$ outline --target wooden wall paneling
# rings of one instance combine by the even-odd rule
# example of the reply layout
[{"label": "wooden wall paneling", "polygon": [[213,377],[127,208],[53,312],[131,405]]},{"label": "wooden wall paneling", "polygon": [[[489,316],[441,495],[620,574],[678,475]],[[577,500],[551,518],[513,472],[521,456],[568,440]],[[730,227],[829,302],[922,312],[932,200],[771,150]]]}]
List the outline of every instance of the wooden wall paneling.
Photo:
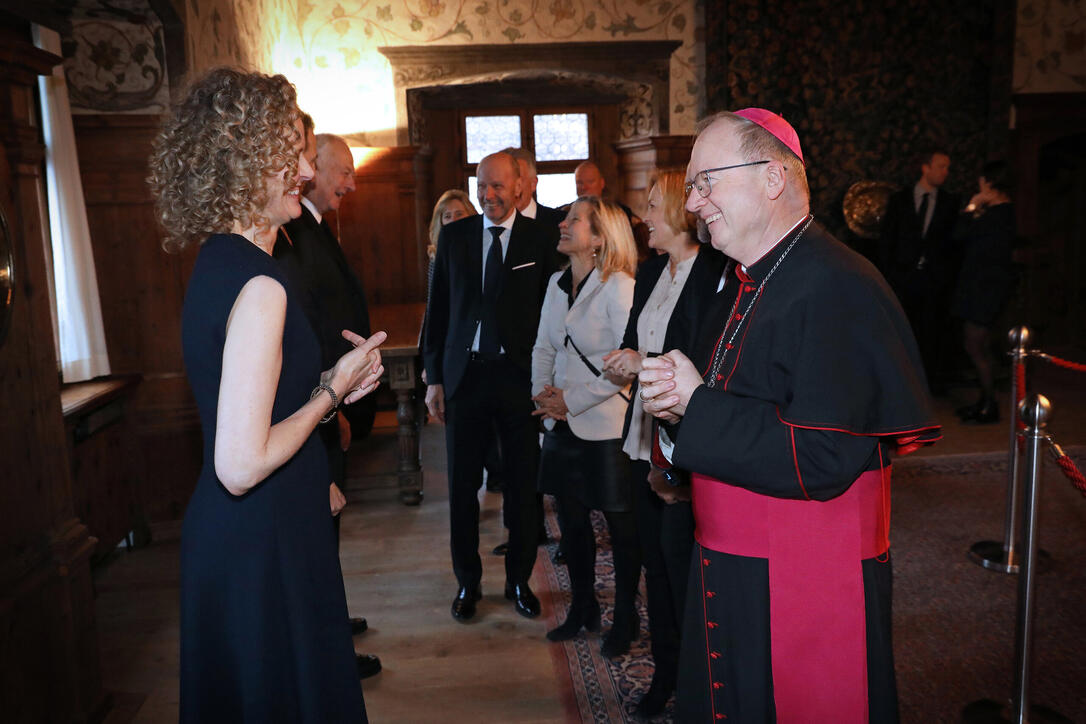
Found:
[{"label": "wooden wall paneling", "polygon": [[162,233],[147,182],[147,161],[162,119],[149,115],[97,115],[76,117],[76,137],[110,361],[114,374],[140,374],[144,379],[134,394],[128,414],[134,434],[127,452],[134,458],[137,492],[141,506],[152,523],[181,518],[198,476],[202,459],[202,440],[198,415],[184,372],[180,325],[185,286],[198,251],[195,247],[180,254],[167,254],[161,247]]},{"label": "wooden wall paneling", "polygon": [[0,387],[3,397],[3,413],[0,417],[0,460],[4,461],[2,477],[3,503],[0,507],[0,694],[5,722],[86,721],[103,705],[89,560],[94,541],[74,515],[50,309],[41,204],[41,172],[44,153],[37,121],[35,90],[38,75],[50,72],[61,59],[32,47],[28,24],[5,16],[0,22],[0,199],[13,238],[17,277],[11,328],[0,351]]},{"label": "wooden wall paneling", "polygon": [[427,201],[425,224],[428,233],[428,227],[434,205],[441,194],[450,189],[457,188],[468,192],[466,181],[461,183],[463,161],[460,151],[463,147],[462,133],[457,109],[426,109],[425,115],[428,137],[427,147],[431,150],[433,189]]},{"label": "wooden wall paneling", "polygon": [[428,209],[419,210],[429,188],[428,156],[415,147],[370,148],[355,170],[356,191],[344,198],[338,214],[328,220],[338,234],[348,263],[363,282],[370,305],[404,303],[425,301],[425,232],[419,228],[420,215],[428,216]]}]

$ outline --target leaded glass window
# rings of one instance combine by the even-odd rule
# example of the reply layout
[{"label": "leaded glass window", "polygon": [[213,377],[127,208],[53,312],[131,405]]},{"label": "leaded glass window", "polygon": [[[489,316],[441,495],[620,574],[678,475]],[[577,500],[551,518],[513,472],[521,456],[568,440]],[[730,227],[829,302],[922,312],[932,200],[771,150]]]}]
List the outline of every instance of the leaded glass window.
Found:
[{"label": "leaded glass window", "polygon": [[468,163],[478,163],[486,156],[507,147],[519,147],[521,143],[521,118],[517,115],[492,115],[488,116],[465,116],[465,123],[467,154]]},{"label": "leaded glass window", "polygon": [[533,115],[533,121],[537,162],[548,161],[579,160],[587,159],[589,155],[588,126],[588,117],[586,113],[563,113],[557,114]]}]

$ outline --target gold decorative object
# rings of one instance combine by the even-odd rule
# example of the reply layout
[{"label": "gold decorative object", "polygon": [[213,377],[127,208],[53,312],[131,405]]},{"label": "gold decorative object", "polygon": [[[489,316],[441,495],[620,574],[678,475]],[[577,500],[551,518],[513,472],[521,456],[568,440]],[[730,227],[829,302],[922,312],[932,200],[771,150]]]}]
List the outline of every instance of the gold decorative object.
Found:
[{"label": "gold decorative object", "polygon": [[864,239],[874,239],[878,237],[881,223],[884,216],[890,195],[897,189],[891,184],[883,181],[863,180],[851,185],[844,196],[843,205],[843,214],[849,228],[858,236]]},{"label": "gold decorative object", "polygon": [[7,221],[2,208],[0,208],[0,345],[2,345],[9,326],[11,314],[11,308],[14,302],[15,290],[15,278],[13,241],[10,236]]}]

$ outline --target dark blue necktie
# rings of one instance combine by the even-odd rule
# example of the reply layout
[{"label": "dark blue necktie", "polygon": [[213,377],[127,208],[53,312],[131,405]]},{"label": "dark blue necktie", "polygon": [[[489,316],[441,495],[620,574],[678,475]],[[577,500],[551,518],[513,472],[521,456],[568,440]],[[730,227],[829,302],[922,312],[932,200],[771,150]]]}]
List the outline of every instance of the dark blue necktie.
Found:
[{"label": "dark blue necktie", "polygon": [[496,315],[497,299],[503,263],[500,237],[505,228],[493,225],[489,230],[493,238],[485,263],[480,316],[481,329],[480,333],[479,352],[484,355],[499,355],[501,347],[498,332]]}]

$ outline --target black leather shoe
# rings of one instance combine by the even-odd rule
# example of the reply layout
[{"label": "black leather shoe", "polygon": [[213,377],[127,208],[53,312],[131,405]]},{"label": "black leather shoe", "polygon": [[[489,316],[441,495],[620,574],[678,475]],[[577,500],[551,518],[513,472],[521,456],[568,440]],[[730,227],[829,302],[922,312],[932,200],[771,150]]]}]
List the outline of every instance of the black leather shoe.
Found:
[{"label": "black leather shoe", "polygon": [[614,658],[628,653],[632,641],[637,641],[640,631],[640,619],[636,612],[628,625],[614,625],[605,637],[601,647],[601,654],[608,658]]},{"label": "black leather shoe", "polygon": [[507,555],[508,551],[508,541],[507,541],[500,544],[493,549],[492,554],[498,556],[503,556]]},{"label": "black leather shoe", "polygon": [[962,422],[969,425],[978,424],[992,424],[998,422],[1000,418],[997,404],[994,399],[987,399],[971,416],[962,418]]},{"label": "black leather shoe", "polygon": [[596,632],[600,630],[601,624],[600,618],[601,614],[599,604],[578,610],[571,608],[564,622],[554,629],[547,632],[546,638],[553,642],[565,641],[574,638],[580,631],[581,627],[590,632]]},{"label": "black leather shoe", "polygon": [[356,654],[356,663],[358,675],[360,679],[365,679],[373,676],[380,672],[382,668],[380,660],[377,656],[369,654]]},{"label": "black leather shoe", "polygon": [[466,621],[471,619],[475,615],[476,609],[476,604],[482,597],[481,590],[477,587],[473,588],[461,587],[458,592],[452,604],[451,611],[453,617],[460,621]]},{"label": "black leather shoe", "polygon": [[636,710],[637,714],[643,717],[652,717],[661,714],[664,710],[674,690],[674,684],[668,684],[654,676],[648,690],[637,705]]},{"label": "black leather shoe", "polygon": [[973,417],[984,405],[984,401],[983,398],[974,403],[960,407],[955,410],[956,415],[963,420]]},{"label": "black leather shoe", "polygon": [[552,556],[552,562],[557,565],[566,565],[566,555],[560,546]]},{"label": "black leather shoe", "polygon": [[515,609],[521,615],[528,618],[534,618],[539,615],[541,608],[539,600],[530,589],[527,583],[515,584],[506,583],[505,598],[514,602]]},{"label": "black leather shoe", "polygon": [[358,635],[368,630],[368,625],[367,620],[363,617],[351,617],[350,621],[352,636]]}]

